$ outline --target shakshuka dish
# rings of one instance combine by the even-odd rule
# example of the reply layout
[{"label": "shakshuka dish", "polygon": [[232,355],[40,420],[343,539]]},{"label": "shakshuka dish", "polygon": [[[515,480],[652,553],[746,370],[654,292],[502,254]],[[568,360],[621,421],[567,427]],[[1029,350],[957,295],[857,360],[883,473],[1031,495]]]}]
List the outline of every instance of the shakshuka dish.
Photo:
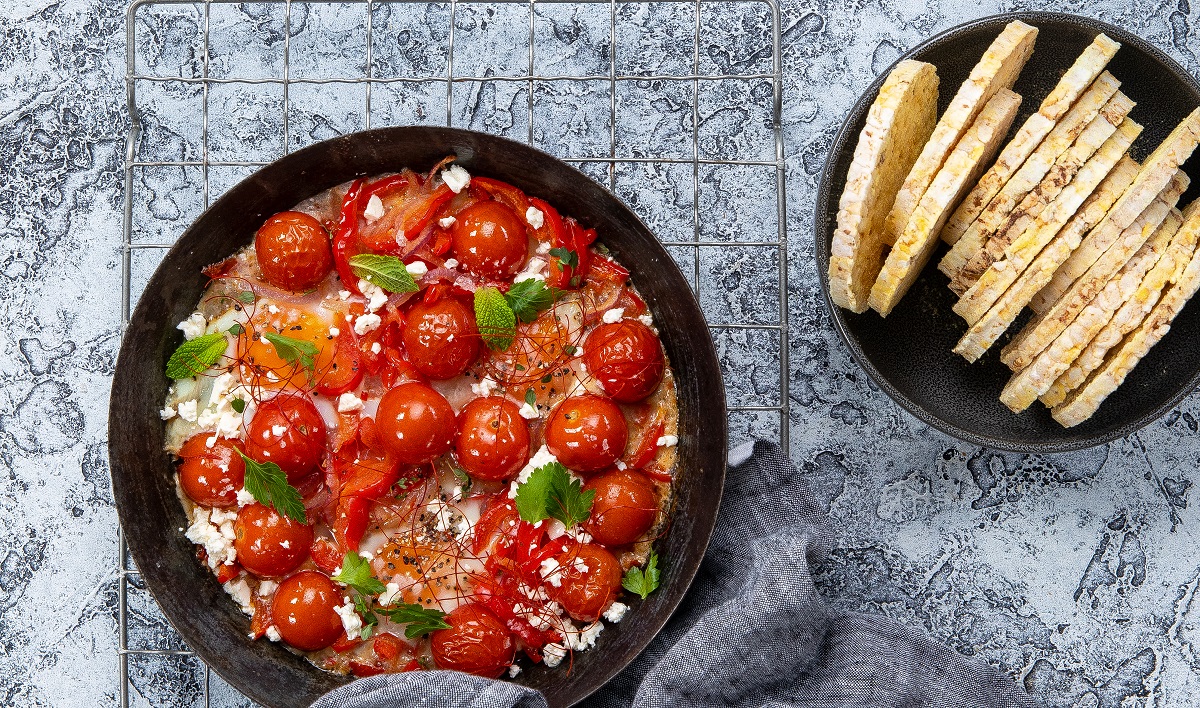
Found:
[{"label": "shakshuka dish", "polygon": [[602,631],[658,586],[660,569],[651,543],[665,532],[676,465],[677,408],[674,378],[647,305],[592,229],[510,184],[469,173],[450,157],[423,175],[407,169],[342,184],[264,220],[251,245],[204,270],[210,280],[193,314],[179,325],[185,339],[166,364],[172,384],[162,410],[168,451],[178,459],[177,487],[191,526],[181,530],[248,620],[249,637],[283,643],[323,669],[360,676],[440,667],[489,677],[516,676],[526,661],[556,667],[602,640]]}]

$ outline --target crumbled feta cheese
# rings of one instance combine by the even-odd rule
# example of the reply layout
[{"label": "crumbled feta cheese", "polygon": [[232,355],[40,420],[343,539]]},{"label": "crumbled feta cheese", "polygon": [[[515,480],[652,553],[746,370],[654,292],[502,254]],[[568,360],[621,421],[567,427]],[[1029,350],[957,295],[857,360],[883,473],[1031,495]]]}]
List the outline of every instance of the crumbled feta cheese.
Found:
[{"label": "crumbled feta cheese", "polygon": [[541,577],[554,587],[561,587],[561,582],[560,563],[554,558],[549,558],[541,562],[539,573]]},{"label": "crumbled feta cheese", "polygon": [[364,279],[360,279],[358,283],[359,289],[368,300],[367,305],[369,312],[373,313],[380,309],[387,303],[388,297],[387,293],[380,287]]},{"label": "crumbled feta cheese", "polygon": [[354,640],[359,638],[362,627],[362,621],[357,613],[353,604],[349,598],[345,598],[345,601],[343,605],[335,607],[335,612],[339,615],[348,640]]},{"label": "crumbled feta cheese", "polygon": [[579,557],[576,557],[573,562],[573,566],[578,572],[582,573],[586,573],[590,571],[589,567],[583,559]]},{"label": "crumbled feta cheese", "polygon": [[352,293],[347,290],[339,290],[338,294],[339,300],[346,301],[350,297]]},{"label": "crumbled feta cheese", "polygon": [[271,595],[278,587],[278,582],[271,580],[264,580],[260,582],[256,592],[260,596],[265,597]]},{"label": "crumbled feta cheese", "polygon": [[510,678],[514,678],[521,673],[521,667],[515,663],[508,666],[508,674]]},{"label": "crumbled feta cheese", "polygon": [[444,229],[448,229],[456,222],[456,218],[453,216],[448,216],[440,219],[438,224]]},{"label": "crumbled feta cheese", "polygon": [[340,334],[340,329],[336,327],[330,327],[328,332],[331,337],[338,337]]},{"label": "crumbled feta cheese", "polygon": [[548,254],[551,249],[551,244],[547,241],[543,242],[540,242],[536,249],[536,253],[543,255]]},{"label": "crumbled feta cheese", "polygon": [[566,632],[565,637],[572,650],[577,651],[584,651],[594,646],[596,640],[603,629],[603,624],[598,621],[578,632]]},{"label": "crumbled feta cheese", "polygon": [[[240,437],[244,420],[253,415],[255,404],[253,394],[241,384],[236,375],[230,372],[226,372],[217,376],[213,382],[208,404],[199,414],[196,422],[201,429],[211,431],[217,436],[229,439]],[[234,400],[242,400],[243,408],[240,413],[233,408]]]},{"label": "crumbled feta cheese", "polygon": [[678,437],[674,435],[663,435],[657,439],[656,444],[660,447],[672,447],[678,444]]},{"label": "crumbled feta cheese", "polygon": [[603,614],[604,619],[612,623],[619,623],[623,618],[629,609],[626,604],[619,602],[613,602],[605,611]]},{"label": "crumbled feta cheese", "polygon": [[542,650],[543,661],[547,667],[554,668],[561,664],[567,653],[565,647],[557,643],[551,643],[544,646]]},{"label": "crumbled feta cheese", "polygon": [[442,178],[446,185],[455,193],[459,193],[470,184],[471,178],[470,174],[462,167],[458,165],[452,165],[441,173]]},{"label": "crumbled feta cheese", "polygon": [[381,218],[385,212],[384,205],[378,195],[372,194],[363,212],[364,218],[369,222],[374,222]]},{"label": "crumbled feta cheese", "polygon": [[514,283],[526,280],[545,280],[545,269],[548,262],[541,258],[533,257],[528,261],[523,270],[514,277]]},{"label": "crumbled feta cheese", "polygon": [[567,530],[567,535],[579,542],[584,544],[591,543],[593,539],[592,535],[583,530],[581,527],[576,526]]},{"label": "crumbled feta cheese", "polygon": [[624,308],[611,308],[604,313],[602,319],[604,323],[615,323],[620,321],[624,316]]},{"label": "crumbled feta cheese", "polygon": [[529,206],[525,215],[526,219],[530,226],[536,229],[540,229],[544,224],[544,214],[540,210],[533,206]]},{"label": "crumbled feta cheese", "polygon": [[[192,521],[185,534],[189,541],[205,548],[209,568],[215,570],[220,564],[232,564],[236,559],[236,550],[233,544],[236,537],[232,521],[228,521],[225,515],[217,510],[198,506],[193,509]],[[236,520],[236,512],[232,516]]]},{"label": "crumbled feta cheese", "polygon": [[554,540],[558,539],[566,533],[566,528],[563,522],[557,519],[550,519],[548,523],[546,532],[549,539]]},{"label": "crumbled feta cheese", "polygon": [[237,602],[241,610],[248,616],[252,616],[254,612],[254,608],[251,600],[252,594],[251,589],[244,575],[240,575],[235,578],[225,583],[223,587],[227,593]]},{"label": "crumbled feta cheese", "polygon": [[379,595],[379,604],[385,607],[393,603],[396,599],[400,597],[401,593],[399,584],[394,582],[390,582],[386,584],[385,592]]},{"label": "crumbled feta cheese", "polygon": [[428,265],[422,261],[413,261],[412,263],[408,263],[405,267],[407,272],[414,277],[419,277],[425,275],[428,271]]},{"label": "crumbled feta cheese", "polygon": [[618,459],[614,464],[618,470],[623,470],[627,469],[627,464],[623,461]]},{"label": "crumbled feta cheese", "polygon": [[338,413],[349,413],[363,410],[364,405],[363,400],[357,395],[348,392],[343,394],[338,398],[337,405],[337,409]]},{"label": "crumbled feta cheese", "polygon": [[479,383],[471,384],[471,391],[477,396],[485,397],[491,395],[492,391],[498,388],[499,384],[489,376],[485,375],[483,379]]},{"label": "crumbled feta cheese", "polygon": [[280,437],[287,431],[287,427],[283,425],[275,425],[271,427],[271,433],[276,437]]},{"label": "crumbled feta cheese", "polygon": [[237,504],[239,508],[256,503],[256,498],[247,490],[244,488],[237,491]]},{"label": "crumbled feta cheese", "polygon": [[653,327],[653,318],[648,314],[642,314],[637,318],[640,322],[648,327]]},{"label": "crumbled feta cheese", "polygon": [[280,631],[276,625],[272,624],[266,630],[265,634],[270,641],[275,642],[279,642],[282,638]]},{"label": "crumbled feta cheese", "polygon": [[267,309],[270,314],[277,314],[280,312],[280,308],[273,304],[269,304]]},{"label": "crumbled feta cheese", "polygon": [[519,484],[526,482],[536,469],[545,465],[558,461],[556,456],[549,452],[547,446],[543,444],[534,454],[520,471],[517,476],[511,483],[508,495],[510,499],[515,499]]},{"label": "crumbled feta cheese", "polygon": [[168,420],[176,416],[176,411],[171,405],[166,405],[159,413],[161,420]]},{"label": "crumbled feta cheese", "polygon": [[444,267],[448,269],[456,269],[459,265],[459,260],[452,258],[445,260]]},{"label": "crumbled feta cheese", "polygon": [[186,340],[191,340],[203,335],[208,324],[204,315],[199,312],[193,312],[188,318],[177,325],[177,329],[182,331]]},{"label": "crumbled feta cheese", "polygon": [[519,414],[526,419],[531,420],[539,418],[539,414],[537,410],[527,402],[523,402],[519,410]]},{"label": "crumbled feta cheese", "polygon": [[381,344],[378,342],[373,342],[371,346],[371,350],[373,354],[379,354],[381,351]]},{"label": "crumbled feta cheese", "polygon": [[177,407],[177,412],[179,416],[186,421],[191,422],[196,422],[197,418],[197,402],[195,399],[180,402]]},{"label": "crumbled feta cheese", "polygon": [[354,332],[360,336],[363,336],[377,329],[382,325],[382,318],[378,315],[373,313],[369,313],[357,317],[354,322]]}]

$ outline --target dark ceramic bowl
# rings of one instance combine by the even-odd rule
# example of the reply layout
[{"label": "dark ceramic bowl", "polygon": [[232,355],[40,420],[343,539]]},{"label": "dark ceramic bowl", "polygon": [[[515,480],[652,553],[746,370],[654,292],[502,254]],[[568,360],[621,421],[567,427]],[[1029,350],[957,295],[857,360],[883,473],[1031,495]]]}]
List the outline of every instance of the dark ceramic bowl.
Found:
[{"label": "dark ceramic bowl", "polygon": [[517,682],[543,691],[552,706],[572,705],[595,691],[639,654],[675,610],[692,580],[711,537],[723,485],[727,445],[725,397],[718,362],[702,312],[682,274],[657,240],[626,206],[583,174],[536,149],[494,136],[456,129],[410,127],[371,130],[319,143],[272,163],[223,195],[181,236],[148,283],[124,336],[112,389],[109,450],[115,498],[127,544],[149,589],[182,638],[223,678],[258,702],[270,706],[304,706],[348,679],[321,671],[276,643],[247,640],[248,620],[196,558],[194,547],[178,529],[189,525],[176,494],[171,460],[164,450],[164,426],[157,413],[166,394],[165,362],[182,338],[175,325],[192,312],[207,282],[200,270],[247,245],[264,218],[352,178],[408,167],[425,171],[447,154],[455,154],[471,173],[503,179],[546,200],[600,232],[600,240],[634,271],[633,279],[653,311],[668,356],[677,374],[680,422],[679,477],[669,533],[656,546],[665,563],[662,587],[645,601],[634,601],[625,622],[607,627],[597,647],[576,656],[571,672],[535,667],[522,672]]},{"label": "dark ceramic bowl", "polygon": [[[1056,452],[1087,448],[1129,435],[1166,413],[1197,386],[1200,374],[1200,307],[1186,307],[1162,340],[1086,423],[1063,429],[1038,402],[1019,415],[1011,413],[998,398],[1011,373],[999,360],[999,351],[1029,317],[1028,309],[978,363],[970,364],[951,350],[968,327],[951,309],[956,299],[935,264],[948,248],[942,243],[916,283],[886,320],[873,311],[858,315],[834,305],[828,295],[828,264],[838,205],[849,165],[867,112],[889,70],[881,73],[850,111],[829,152],[822,175],[815,212],[815,252],[821,285],[835,326],[858,363],[885,392],[912,414],[940,430],[974,444],[1022,452]],[[1130,32],[1096,20],[1058,13],[1022,12],[979,19],[939,34],[899,57],[934,63],[940,77],[939,115],[984,51],[1009,21],[1020,20],[1039,28],[1034,51],[1013,89],[1024,98],[1012,134],[1039,105],[1061,76],[1100,31],[1123,45],[1107,69],[1122,82],[1121,90],[1138,103],[1130,116],[1146,127],[1131,151],[1141,161],[1200,101],[1200,84],[1173,60]],[[1195,176],[1200,158],[1194,156],[1184,169]],[[1185,205],[1198,191],[1195,182],[1180,203]]]}]

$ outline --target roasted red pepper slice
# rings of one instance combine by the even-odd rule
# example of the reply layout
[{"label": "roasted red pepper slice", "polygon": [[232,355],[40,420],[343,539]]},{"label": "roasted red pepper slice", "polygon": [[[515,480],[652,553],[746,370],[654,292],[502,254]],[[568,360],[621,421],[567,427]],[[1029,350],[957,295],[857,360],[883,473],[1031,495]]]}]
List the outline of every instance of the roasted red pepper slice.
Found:
[{"label": "roasted red pepper slice", "polygon": [[373,640],[372,649],[375,655],[380,659],[384,661],[393,661],[399,657],[401,653],[408,650],[408,645],[406,644],[395,635],[387,632],[383,632],[376,635]]},{"label": "roasted red pepper slice", "polygon": [[355,277],[349,263],[350,258],[362,251],[358,238],[358,216],[360,212],[360,200],[365,180],[360,178],[352,183],[343,200],[339,221],[333,240],[333,252],[335,265],[344,288],[356,294],[360,294]]},{"label": "roasted red pepper slice", "polygon": [[[589,247],[596,237],[596,232],[592,229],[584,229],[573,219],[569,218],[563,221],[565,236],[556,240],[561,241],[561,245],[554,244],[548,270],[547,284],[560,288],[579,288],[590,269],[592,256]],[[574,253],[576,263],[572,266],[566,266],[558,255],[553,254],[554,249],[562,248]]]},{"label": "roasted red pepper slice", "polygon": [[362,644],[362,640],[357,638],[349,639],[343,631],[331,646],[334,651],[340,653],[348,651]]},{"label": "roasted red pepper slice", "polygon": [[386,673],[386,669],[358,660],[350,660],[349,665],[350,671],[357,677],[366,677]]},{"label": "roasted red pepper slice", "polygon": [[664,427],[663,421],[659,420],[644,431],[638,447],[627,463],[631,469],[642,469],[656,458],[658,446],[657,441],[663,435]]},{"label": "roasted red pepper slice", "polygon": [[363,203],[372,196],[385,196],[399,189],[406,187],[412,182],[410,173],[401,173],[382,178],[370,184],[365,186],[362,196]]},{"label": "roasted red pepper slice", "polygon": [[628,281],[631,272],[621,266],[611,259],[603,256],[595,256],[591,262],[591,268],[589,275],[592,279],[615,283],[621,286]]},{"label": "roasted red pepper slice", "polygon": [[251,629],[250,633],[255,640],[265,635],[268,628],[273,622],[270,605],[266,598],[255,593],[252,599],[253,613],[251,620]]},{"label": "roasted red pepper slice", "polygon": [[333,527],[335,536],[343,547],[349,550],[356,550],[368,525],[371,506],[373,502],[387,492],[399,477],[399,464],[385,458],[365,457],[357,461],[345,474],[337,505]]},{"label": "roasted red pepper slice", "polygon": [[398,228],[409,241],[414,240],[423,232],[439,209],[455,196],[448,186],[442,184],[427,197],[409,208],[400,221]]},{"label": "roasted red pepper slice", "polygon": [[485,191],[496,200],[508,206],[515,211],[523,221],[531,201],[522,190],[508,183],[495,179],[477,176],[473,176],[471,182],[472,187],[478,187]]}]

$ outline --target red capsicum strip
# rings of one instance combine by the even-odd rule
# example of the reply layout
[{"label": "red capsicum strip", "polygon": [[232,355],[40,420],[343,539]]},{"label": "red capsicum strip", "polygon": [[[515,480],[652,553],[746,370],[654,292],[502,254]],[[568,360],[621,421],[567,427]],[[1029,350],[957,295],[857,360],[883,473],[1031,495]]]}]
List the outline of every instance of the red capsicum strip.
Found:
[{"label": "red capsicum strip", "polygon": [[354,181],[344,197],[338,225],[333,240],[333,252],[335,265],[344,288],[355,294],[361,294],[357,286],[357,278],[353,273],[349,262],[350,258],[362,251],[358,238],[358,219],[360,198],[366,180],[360,178]]}]

